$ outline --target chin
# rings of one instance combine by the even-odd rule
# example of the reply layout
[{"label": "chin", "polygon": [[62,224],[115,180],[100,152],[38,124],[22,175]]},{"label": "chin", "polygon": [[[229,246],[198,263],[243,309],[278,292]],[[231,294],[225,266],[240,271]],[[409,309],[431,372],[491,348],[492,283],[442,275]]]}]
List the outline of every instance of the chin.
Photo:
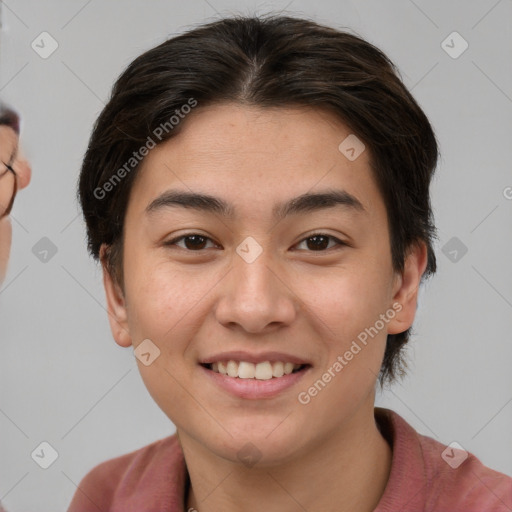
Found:
[{"label": "chin", "polygon": [[205,446],[209,448],[211,452],[229,461],[242,464],[248,467],[257,463],[258,468],[275,467],[288,462],[299,456],[307,443],[307,433],[302,429],[298,429],[291,416],[283,421],[287,414],[284,414],[282,418],[270,417],[267,421],[251,420],[226,423],[226,429],[233,437],[226,433],[220,438],[204,439]]},{"label": "chin", "polygon": [[291,460],[293,460],[297,453],[297,445],[291,440],[284,442],[281,440],[277,442],[268,439],[254,438],[256,439],[245,438],[244,440],[240,439],[234,439],[226,440],[226,445],[220,446],[216,444],[206,444],[212,453],[230,462],[238,464],[250,468],[254,466],[258,468],[266,468],[277,467]]}]

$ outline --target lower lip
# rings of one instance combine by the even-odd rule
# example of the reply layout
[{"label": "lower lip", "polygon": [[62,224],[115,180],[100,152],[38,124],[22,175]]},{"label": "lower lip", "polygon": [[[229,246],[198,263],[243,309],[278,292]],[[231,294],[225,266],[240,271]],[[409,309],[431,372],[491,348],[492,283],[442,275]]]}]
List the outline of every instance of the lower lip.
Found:
[{"label": "lower lip", "polygon": [[218,386],[230,393],[240,398],[257,400],[274,397],[296,384],[310,370],[309,366],[297,372],[266,380],[233,378],[213,371],[199,365],[201,370],[205,372]]}]

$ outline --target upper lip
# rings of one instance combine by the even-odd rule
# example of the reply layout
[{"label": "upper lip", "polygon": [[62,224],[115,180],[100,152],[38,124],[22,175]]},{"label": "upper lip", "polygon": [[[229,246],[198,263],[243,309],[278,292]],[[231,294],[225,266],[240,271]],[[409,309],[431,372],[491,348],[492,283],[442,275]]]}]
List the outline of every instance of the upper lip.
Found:
[{"label": "upper lip", "polygon": [[271,352],[251,353],[244,351],[232,351],[228,352],[223,352],[204,358],[199,361],[200,364],[210,364],[215,362],[232,360],[250,362],[254,364],[267,361],[271,362],[275,362],[279,361],[284,362],[289,362],[302,365],[310,363],[302,358],[293,355],[280,352]]}]

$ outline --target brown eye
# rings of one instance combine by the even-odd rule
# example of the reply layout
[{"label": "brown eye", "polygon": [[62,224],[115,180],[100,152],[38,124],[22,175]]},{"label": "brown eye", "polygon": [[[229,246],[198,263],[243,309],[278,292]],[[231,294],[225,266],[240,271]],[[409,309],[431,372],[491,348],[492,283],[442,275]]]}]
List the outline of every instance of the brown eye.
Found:
[{"label": "brown eye", "polygon": [[[307,252],[326,252],[326,250],[336,247],[346,246],[347,244],[333,236],[321,233],[317,233],[303,239],[298,245],[305,243]],[[212,242],[213,246],[215,245],[210,238],[200,234],[194,233],[186,234],[164,243],[165,246],[177,246],[185,250],[192,252],[198,252],[206,249],[208,242]]]},{"label": "brown eye", "polygon": [[[205,245],[207,244],[207,241],[211,241],[211,239],[205,236],[198,234],[187,234],[174,239],[168,242],[164,242],[166,246],[172,246],[176,245],[179,247],[189,251],[199,251],[205,249]],[[177,245],[181,242],[185,245]]]},{"label": "brown eye", "polygon": [[308,251],[324,251],[333,247],[328,245],[330,241],[334,241],[336,243],[333,245],[341,246],[345,244],[337,238],[326,234],[318,233],[310,236],[301,241],[298,245],[305,243]]}]

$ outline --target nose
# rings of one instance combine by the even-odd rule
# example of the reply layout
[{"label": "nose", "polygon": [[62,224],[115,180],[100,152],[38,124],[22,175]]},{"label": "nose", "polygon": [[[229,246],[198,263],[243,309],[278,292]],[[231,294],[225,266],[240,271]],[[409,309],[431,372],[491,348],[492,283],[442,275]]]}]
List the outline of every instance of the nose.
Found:
[{"label": "nose", "polygon": [[219,323],[231,328],[237,326],[247,332],[252,333],[264,333],[290,324],[294,321],[298,308],[298,302],[283,272],[279,270],[277,265],[273,264],[272,259],[264,251],[254,262],[248,263],[236,253],[233,262],[233,267],[222,282],[221,297],[216,307],[215,314]]},{"label": "nose", "polygon": [[18,184],[18,189],[22,189],[26,187],[30,183],[32,172],[31,166],[28,161],[22,156],[18,156],[13,165],[16,172],[18,181],[17,186]]}]

